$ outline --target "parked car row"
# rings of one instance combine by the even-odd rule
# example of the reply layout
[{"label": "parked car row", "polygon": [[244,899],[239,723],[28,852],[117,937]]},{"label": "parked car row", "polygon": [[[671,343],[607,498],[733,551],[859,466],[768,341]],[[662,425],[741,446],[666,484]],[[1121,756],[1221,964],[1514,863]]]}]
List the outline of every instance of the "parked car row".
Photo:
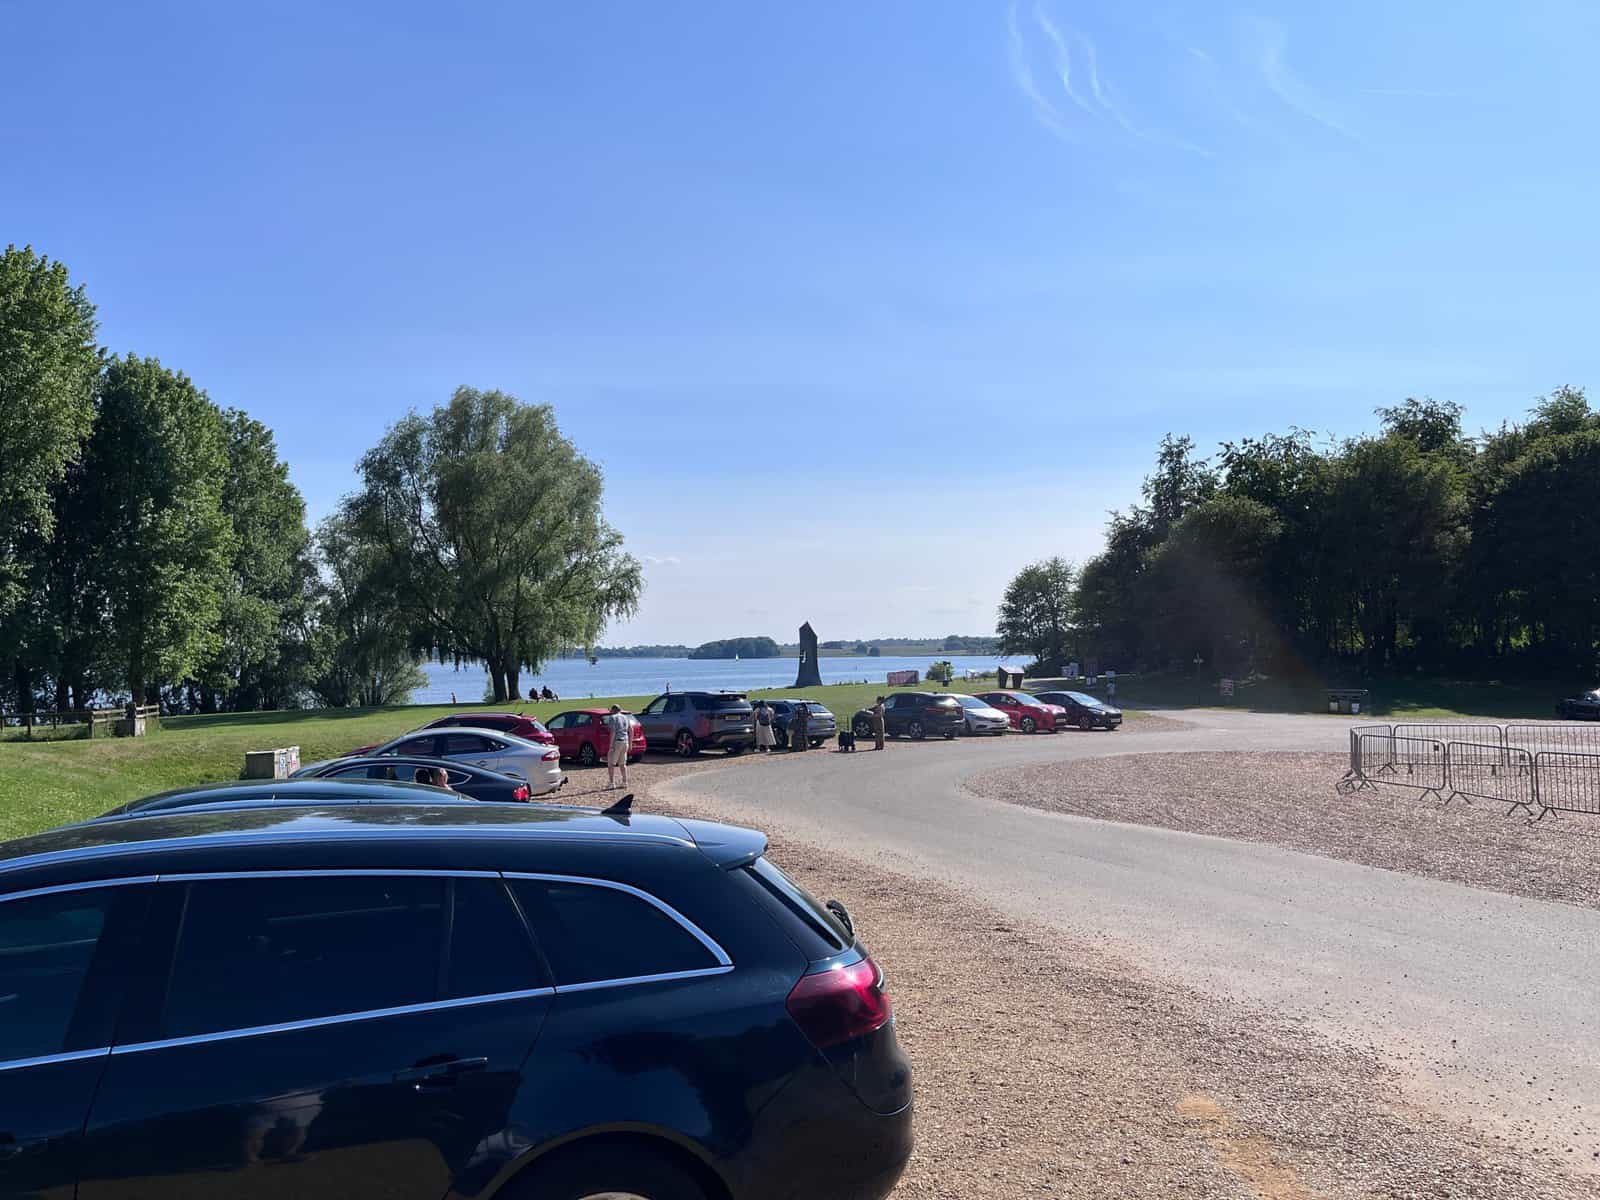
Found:
[{"label": "parked car row", "polygon": [[[1097,728],[1115,730],[1124,720],[1121,711],[1083,693],[1053,692],[1036,695],[1022,691],[1002,690],[970,695],[951,693],[897,692],[885,699],[885,733],[891,737],[905,736],[917,740],[936,735],[951,738],[958,735],[1002,734],[1011,729],[1024,733],[1055,732],[1071,727],[1087,731]],[[851,728],[857,738],[872,737],[871,712],[862,708],[851,718]]]}]

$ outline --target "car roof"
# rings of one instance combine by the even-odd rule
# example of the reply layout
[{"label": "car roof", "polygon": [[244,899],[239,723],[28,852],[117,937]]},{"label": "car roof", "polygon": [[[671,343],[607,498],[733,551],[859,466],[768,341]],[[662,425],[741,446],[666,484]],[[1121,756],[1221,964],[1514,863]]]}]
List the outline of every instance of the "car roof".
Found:
[{"label": "car roof", "polygon": [[[419,799],[448,803],[456,802],[440,789],[407,781],[361,780],[336,780],[302,778],[253,782],[222,782],[172,789],[130,801],[108,812],[105,817],[117,816],[172,807],[171,802],[192,798],[199,804],[243,803],[257,801],[300,801],[322,799],[352,803],[412,802]],[[379,757],[374,762],[396,761]]]},{"label": "car roof", "polygon": [[438,720],[464,720],[470,718],[492,717],[490,718],[515,720],[534,719],[521,714],[502,711],[473,711],[471,712],[446,714]]},{"label": "car roof", "polygon": [[503,739],[508,738],[525,741],[517,735],[504,730],[487,727],[464,726],[434,727],[430,726],[400,734],[379,744],[384,745],[392,745],[414,736],[438,736],[438,732],[447,727],[450,734],[470,734],[474,733]]},{"label": "car roof", "polygon": [[[416,755],[370,755],[347,755],[314,764],[319,770],[345,769],[356,766],[387,766],[440,767],[469,774],[519,783],[527,782],[494,770],[458,760]],[[301,775],[298,780],[315,780],[320,777]]]},{"label": "car roof", "polygon": [[[142,862],[138,874],[162,869],[163,857],[191,862],[195,854],[210,851],[271,866],[307,856],[370,857],[384,849],[453,854],[470,865],[482,856],[473,846],[512,850],[519,846],[557,847],[590,855],[645,847],[695,849],[724,869],[746,864],[766,851],[766,835],[741,827],[648,814],[610,814],[596,810],[532,804],[492,804],[442,800],[437,803],[265,807],[242,806],[203,810],[182,809],[143,817],[90,821],[0,843],[0,886],[68,873],[104,878],[106,870],[125,876],[133,859]],[[350,848],[336,852],[328,849],[337,843]]]}]

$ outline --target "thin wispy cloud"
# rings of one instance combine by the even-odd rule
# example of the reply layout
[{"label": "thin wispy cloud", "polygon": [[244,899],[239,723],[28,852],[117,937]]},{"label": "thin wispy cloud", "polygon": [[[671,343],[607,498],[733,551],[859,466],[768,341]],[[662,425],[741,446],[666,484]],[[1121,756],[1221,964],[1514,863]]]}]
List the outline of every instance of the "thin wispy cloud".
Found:
[{"label": "thin wispy cloud", "polygon": [[[1019,4],[1014,0],[1007,10],[1011,69],[1016,84],[1030,102],[1038,119],[1050,130],[1068,141],[1076,141],[1077,126],[1069,124],[1069,117],[1081,122],[1063,100],[1093,120],[1109,118],[1126,134],[1141,141],[1176,148],[1208,158],[1216,157],[1210,150],[1183,139],[1145,128],[1133,120],[1109,81],[1101,76],[1098,52],[1093,42],[1078,30],[1056,23],[1043,0],[1035,0],[1032,9],[1032,22],[1054,67],[1059,93],[1041,87],[1030,63],[1030,42],[1019,16]],[[1088,96],[1084,94],[1074,69],[1080,61],[1087,74]]]},{"label": "thin wispy cloud", "polygon": [[1286,55],[1287,37],[1283,27],[1273,22],[1264,21],[1259,23],[1261,38],[1259,65],[1262,77],[1268,89],[1289,107],[1315,123],[1350,140],[1357,142],[1363,140],[1329,112],[1320,98],[1289,66]]},{"label": "thin wispy cloud", "polygon": [[[1070,49],[1066,38],[1051,20],[1042,3],[1035,3],[1034,8],[1034,18],[1052,46],[1057,72],[1062,88],[1073,102],[1084,111],[1092,114],[1094,110],[1073,86]],[[1098,82],[1093,85],[1098,96]]]},{"label": "thin wispy cloud", "polygon": [[1019,26],[1017,2],[1013,1],[1008,10],[1009,54],[1012,75],[1017,86],[1029,100],[1035,116],[1045,128],[1061,139],[1071,142],[1078,140],[1063,115],[1040,88],[1028,59],[1027,45]]}]

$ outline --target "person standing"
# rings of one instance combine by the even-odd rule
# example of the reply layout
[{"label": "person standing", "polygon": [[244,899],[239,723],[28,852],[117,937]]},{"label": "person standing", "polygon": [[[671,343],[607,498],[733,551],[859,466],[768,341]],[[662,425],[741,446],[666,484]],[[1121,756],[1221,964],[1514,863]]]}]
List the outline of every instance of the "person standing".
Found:
[{"label": "person standing", "polygon": [[788,732],[789,736],[789,746],[791,751],[804,751],[809,749],[808,725],[809,721],[809,710],[807,705],[802,702],[794,705],[790,719]]},{"label": "person standing", "polygon": [[763,699],[758,701],[755,712],[756,749],[758,753],[770,752],[775,748],[776,742],[773,726],[773,711],[766,701]]},{"label": "person standing", "polygon": [[620,769],[622,787],[627,787],[628,754],[630,750],[632,719],[629,715],[622,713],[618,705],[612,704],[603,722],[609,734],[609,741],[606,758],[608,772],[606,790],[613,790],[616,774]]},{"label": "person standing", "polygon": [[875,744],[875,749],[880,751],[885,748],[885,698],[880,695],[870,710],[872,728]]}]

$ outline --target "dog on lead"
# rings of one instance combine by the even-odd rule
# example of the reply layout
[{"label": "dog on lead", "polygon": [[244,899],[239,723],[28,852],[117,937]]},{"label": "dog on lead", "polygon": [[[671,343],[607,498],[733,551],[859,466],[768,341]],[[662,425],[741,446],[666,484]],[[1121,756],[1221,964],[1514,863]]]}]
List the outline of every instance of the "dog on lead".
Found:
[{"label": "dog on lead", "polygon": [[856,741],[854,732],[847,728],[842,728],[838,731],[837,740],[837,745],[839,752],[856,752]]}]

